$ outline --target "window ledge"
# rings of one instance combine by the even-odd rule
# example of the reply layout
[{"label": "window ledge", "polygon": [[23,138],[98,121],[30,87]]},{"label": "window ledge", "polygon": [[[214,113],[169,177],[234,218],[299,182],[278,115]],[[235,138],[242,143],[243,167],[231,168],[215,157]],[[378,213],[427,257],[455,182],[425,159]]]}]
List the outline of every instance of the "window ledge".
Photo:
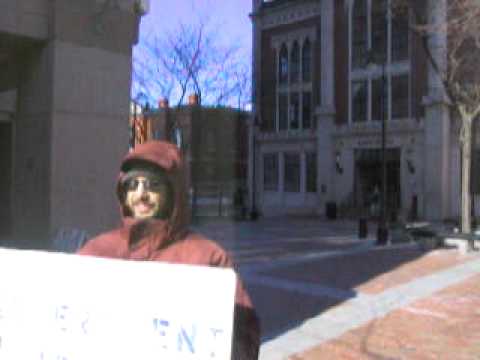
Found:
[{"label": "window ledge", "polygon": [[335,107],[333,106],[320,106],[316,108],[315,113],[318,116],[333,116],[336,114]]},{"label": "window ledge", "polygon": [[311,139],[315,139],[316,135],[316,129],[308,129],[306,130],[291,130],[275,132],[263,133],[259,133],[257,138],[260,140],[286,140],[291,139],[295,140],[300,139],[304,139],[308,140]]},{"label": "window ledge", "polygon": [[[376,133],[381,131],[382,121],[368,121],[370,122],[365,122],[345,124],[337,127],[336,131],[338,134],[359,133]],[[410,118],[404,118],[400,119],[395,119],[386,121],[386,130],[389,132],[400,132],[404,131],[408,132],[422,130],[423,128],[423,122],[419,122],[414,119]]]}]

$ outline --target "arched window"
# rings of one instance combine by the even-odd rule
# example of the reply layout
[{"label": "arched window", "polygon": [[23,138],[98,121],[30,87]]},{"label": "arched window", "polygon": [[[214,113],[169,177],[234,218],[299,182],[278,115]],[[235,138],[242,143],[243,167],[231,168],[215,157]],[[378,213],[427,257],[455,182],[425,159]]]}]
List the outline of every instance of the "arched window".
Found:
[{"label": "arched window", "polygon": [[367,50],[367,1],[365,0],[355,0],[353,9],[352,22],[352,65],[356,67],[365,65],[365,62]]},{"label": "arched window", "polygon": [[299,46],[297,41],[295,41],[292,47],[291,54],[290,75],[290,79],[291,83],[297,83],[299,79],[300,57],[300,53]]},{"label": "arched window", "polygon": [[279,83],[283,84],[287,82],[288,78],[288,51],[286,46],[284,43],[281,48],[279,56],[279,62],[278,71]]},{"label": "arched window", "polygon": [[307,38],[304,43],[302,49],[302,76],[303,82],[310,82],[311,80],[311,44],[308,38]]},{"label": "arched window", "polygon": [[408,58],[409,38],[409,31],[408,14],[401,14],[392,18],[392,40],[391,38],[392,57],[393,61],[399,61],[404,60]]}]

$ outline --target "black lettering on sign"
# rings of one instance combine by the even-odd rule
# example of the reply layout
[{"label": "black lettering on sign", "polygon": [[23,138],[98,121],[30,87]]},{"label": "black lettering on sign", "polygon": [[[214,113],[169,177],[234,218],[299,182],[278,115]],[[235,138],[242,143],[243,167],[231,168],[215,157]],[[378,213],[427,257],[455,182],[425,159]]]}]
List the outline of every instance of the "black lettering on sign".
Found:
[{"label": "black lettering on sign", "polygon": [[84,319],[81,324],[81,327],[84,334],[87,334],[88,333],[87,329],[87,325],[89,322],[89,318],[88,314],[86,314]]},{"label": "black lettering on sign", "polygon": [[[216,342],[218,340],[217,335],[224,333],[222,329],[210,328],[210,330],[213,336],[214,340],[213,342]],[[215,358],[216,356],[216,354],[214,350],[213,349],[210,353],[210,358]]]},{"label": "black lettering on sign", "polygon": [[59,326],[60,330],[66,332],[68,328],[67,329],[67,325],[70,315],[69,317],[70,310],[68,306],[66,305],[62,305],[56,308],[55,319],[59,322]]},{"label": "black lettering on sign", "polygon": [[55,316],[56,324],[59,330],[63,332],[73,332],[79,331],[85,335],[88,334],[88,329],[90,318],[88,312],[82,311],[76,311],[77,309],[69,307],[68,305],[60,305],[55,308]]},{"label": "black lettering on sign", "polygon": [[40,354],[40,359],[38,360],[68,360],[68,357],[64,355],[58,354],[46,354],[46,353],[42,351]]},{"label": "black lettering on sign", "polygon": [[167,338],[167,332],[170,325],[169,321],[162,319],[155,318],[154,320],[153,318],[153,324],[154,328],[158,334],[162,337],[163,341],[161,346],[166,350],[168,348],[167,343],[166,336]]},{"label": "black lettering on sign", "polygon": [[183,352],[183,344],[186,344],[190,353],[194,354],[195,350],[194,346],[196,335],[196,326],[192,324],[191,330],[188,334],[186,330],[184,327],[181,327],[178,335],[177,342],[177,348],[179,352]]}]

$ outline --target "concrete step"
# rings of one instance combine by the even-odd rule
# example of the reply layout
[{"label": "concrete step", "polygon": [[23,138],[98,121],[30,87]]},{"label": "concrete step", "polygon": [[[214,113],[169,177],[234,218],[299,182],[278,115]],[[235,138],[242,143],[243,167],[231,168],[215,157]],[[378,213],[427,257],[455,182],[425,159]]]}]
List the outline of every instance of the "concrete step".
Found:
[{"label": "concrete step", "polygon": [[473,239],[473,242],[474,246],[472,250],[470,247],[470,242],[468,237],[464,236],[457,236],[453,234],[454,235],[449,235],[444,237],[444,245],[456,248],[458,249],[460,253],[465,254],[471,251],[477,250],[480,249],[480,239]]}]

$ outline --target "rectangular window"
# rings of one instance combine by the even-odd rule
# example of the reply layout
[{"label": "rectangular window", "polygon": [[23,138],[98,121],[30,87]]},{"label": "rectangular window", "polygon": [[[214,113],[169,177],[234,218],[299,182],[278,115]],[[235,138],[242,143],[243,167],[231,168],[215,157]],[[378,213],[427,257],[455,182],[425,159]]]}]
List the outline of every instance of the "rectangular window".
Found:
[{"label": "rectangular window", "polygon": [[386,15],[387,7],[386,0],[376,0],[372,5],[372,47],[374,55],[376,61],[385,61],[387,56],[386,52],[387,28],[387,20]]},{"label": "rectangular window", "polygon": [[287,83],[288,79],[288,52],[287,48],[284,44],[280,50],[279,59],[279,66],[278,71],[279,83],[282,84]]},{"label": "rectangular window", "polygon": [[[372,121],[379,121],[383,120],[382,115],[386,116],[385,105],[387,104],[386,91],[385,93],[386,87],[386,78],[385,80],[385,84],[382,78],[377,78],[372,81]],[[383,90],[383,95],[382,93]]]},{"label": "rectangular window", "polygon": [[302,119],[303,129],[310,129],[312,126],[312,122],[311,117],[312,119],[311,102],[311,93],[309,92],[303,92],[302,97]]},{"label": "rectangular window", "polygon": [[279,129],[280,131],[285,130],[287,129],[288,119],[288,96],[285,94],[280,94],[279,97]]},{"label": "rectangular window", "polygon": [[306,192],[315,193],[317,190],[317,158],[316,153],[306,153]]},{"label": "rectangular window", "polygon": [[392,77],[392,118],[396,119],[401,118],[407,118],[409,113],[409,102],[408,91],[409,87],[408,85],[409,79],[408,75],[401,75]]},{"label": "rectangular window", "polygon": [[296,153],[285,153],[284,158],[284,192],[300,192],[300,155]]},{"label": "rectangular window", "polygon": [[353,37],[352,43],[353,51],[352,58],[353,56],[352,62],[354,67],[364,66],[367,49],[367,31],[366,0],[356,0],[355,3],[354,10],[352,35]]},{"label": "rectangular window", "polygon": [[353,122],[365,122],[367,118],[367,85],[366,81],[356,81],[352,83],[352,99],[353,97],[352,116]]},{"label": "rectangular window", "polygon": [[295,130],[299,128],[299,116],[300,116],[299,112],[300,108],[299,93],[291,93],[290,100],[290,114],[289,118],[290,122],[290,129],[291,129]]},{"label": "rectangular window", "polygon": [[278,154],[265,154],[263,158],[263,164],[264,186],[264,191],[278,191]]},{"label": "rectangular window", "polygon": [[408,59],[409,35],[408,17],[407,14],[395,16],[392,20],[392,45],[391,43],[392,51],[392,57],[393,61],[399,61]]},{"label": "rectangular window", "polygon": [[311,44],[308,38],[307,38],[303,46],[302,51],[302,78],[303,82],[310,82],[311,80],[311,63],[312,59],[311,52]]},{"label": "rectangular window", "polygon": [[290,74],[290,82],[292,83],[296,83],[299,81],[300,61],[300,50],[298,42],[295,41],[293,47],[291,51],[291,55]]}]

